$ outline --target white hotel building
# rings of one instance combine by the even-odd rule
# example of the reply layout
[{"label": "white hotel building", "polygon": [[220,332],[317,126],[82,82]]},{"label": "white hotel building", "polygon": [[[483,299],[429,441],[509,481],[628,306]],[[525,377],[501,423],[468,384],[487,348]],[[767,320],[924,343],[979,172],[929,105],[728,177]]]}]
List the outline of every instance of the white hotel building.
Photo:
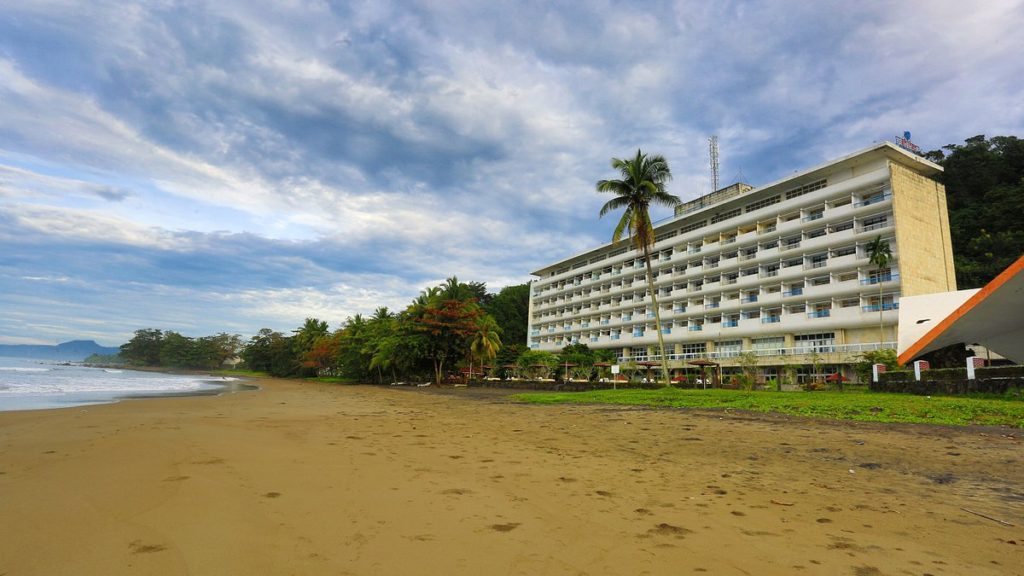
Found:
[{"label": "white hotel building", "polygon": [[[899,297],[956,290],[944,186],[930,179],[941,167],[889,143],[882,143],[758,188],[739,183],[677,206],[674,216],[655,225],[656,243],[652,253],[657,294],[670,368],[681,368],[697,358],[709,359],[729,367],[743,350],[756,352],[763,376],[774,376],[783,365],[800,366],[806,375],[814,354],[821,372],[841,370],[851,376],[849,367],[863,351],[895,347]],[[573,343],[616,350],[621,362],[659,360],[654,315],[649,298],[642,255],[625,240],[607,244],[538,269],[531,287],[529,348],[556,352]],[[879,271],[869,261],[865,246],[879,235],[890,244],[893,255],[889,268]]]}]

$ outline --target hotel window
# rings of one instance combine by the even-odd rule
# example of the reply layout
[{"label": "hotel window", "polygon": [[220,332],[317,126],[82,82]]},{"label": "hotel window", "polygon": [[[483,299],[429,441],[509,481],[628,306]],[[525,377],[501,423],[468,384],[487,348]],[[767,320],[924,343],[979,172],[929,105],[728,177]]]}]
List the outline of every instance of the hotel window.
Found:
[{"label": "hotel window", "polygon": [[826,228],[820,228],[807,233],[807,238],[814,238],[821,237],[826,235]]},{"label": "hotel window", "polygon": [[695,222],[691,224],[684,226],[680,229],[680,233],[684,234],[701,228],[707,224],[707,220],[700,220],[702,221]]},{"label": "hotel window", "polygon": [[717,223],[730,218],[740,215],[741,211],[740,209],[735,209],[722,213],[718,214],[712,217],[711,222],[712,224]]},{"label": "hotel window", "polygon": [[803,352],[808,352],[812,350],[819,352],[830,352],[835,344],[835,336],[832,331],[827,333],[797,334],[794,339],[798,353]]},{"label": "hotel window", "polygon": [[787,200],[792,199],[823,188],[827,185],[827,180],[822,179],[787,191],[785,195]]},{"label": "hotel window", "polygon": [[773,323],[777,323],[781,321],[782,308],[774,308],[772,309],[765,310],[764,315],[761,320],[762,324]]},{"label": "hotel window", "polygon": [[682,344],[681,349],[682,354],[688,354],[692,355],[705,354],[706,352],[706,343],[692,343],[688,344]]},{"label": "hotel window", "polygon": [[832,252],[833,257],[840,257],[855,254],[856,252],[856,246],[852,245],[834,249]]},{"label": "hotel window", "polygon": [[668,232],[658,235],[654,241],[659,242],[676,236],[677,232],[673,230],[673,231]]},{"label": "hotel window", "polygon": [[803,219],[804,222],[808,222],[820,219],[824,216],[824,209],[820,207],[818,208],[814,208],[807,210],[807,215]]},{"label": "hotel window", "polygon": [[726,354],[733,353],[734,356],[742,351],[742,340],[729,340],[727,341],[719,341],[715,342],[715,352],[721,354]]},{"label": "hotel window", "polygon": [[776,195],[749,204],[744,207],[745,212],[751,212],[777,203],[781,201],[781,195]]},{"label": "hotel window", "polygon": [[862,220],[862,231],[870,231],[886,227],[888,224],[888,215],[882,214],[884,215],[878,215],[866,218]]},{"label": "hotel window", "polygon": [[808,265],[810,269],[820,268],[826,266],[828,258],[828,253],[821,253],[812,255],[808,259]]},{"label": "hotel window", "polygon": [[803,304],[798,304],[789,307],[787,311],[791,314],[801,314],[806,312],[806,306]]},{"label": "hotel window", "polygon": [[768,337],[764,338],[752,339],[752,349],[756,351],[773,350],[783,349],[785,345],[785,341],[784,337]]}]

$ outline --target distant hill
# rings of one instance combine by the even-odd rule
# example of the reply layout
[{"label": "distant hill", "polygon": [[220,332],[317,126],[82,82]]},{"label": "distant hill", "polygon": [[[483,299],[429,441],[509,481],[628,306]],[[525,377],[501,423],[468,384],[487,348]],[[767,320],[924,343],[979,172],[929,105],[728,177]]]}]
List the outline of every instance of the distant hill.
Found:
[{"label": "distant hill", "polygon": [[0,345],[0,357],[15,357],[70,361],[80,361],[93,354],[110,355],[119,353],[120,349],[116,347],[104,347],[91,340],[76,340],[54,345]]}]

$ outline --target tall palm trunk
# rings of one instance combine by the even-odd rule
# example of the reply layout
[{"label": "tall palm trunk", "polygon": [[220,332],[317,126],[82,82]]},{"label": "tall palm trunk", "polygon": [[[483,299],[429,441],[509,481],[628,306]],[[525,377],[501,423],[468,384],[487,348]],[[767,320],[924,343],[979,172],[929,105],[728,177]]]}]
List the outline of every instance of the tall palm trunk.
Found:
[{"label": "tall palm trunk", "polygon": [[669,359],[666,354],[660,316],[660,310],[657,301],[649,248],[645,245],[643,250],[646,267],[648,288],[650,292],[652,304],[655,314],[655,320],[661,359],[662,374],[664,381],[664,386],[670,386],[670,379],[667,364]]},{"label": "tall palm trunk", "polygon": [[882,349],[884,340],[884,332],[883,313],[884,309],[883,296],[883,275],[880,269],[879,279],[879,302],[880,324],[880,336],[879,349]]}]

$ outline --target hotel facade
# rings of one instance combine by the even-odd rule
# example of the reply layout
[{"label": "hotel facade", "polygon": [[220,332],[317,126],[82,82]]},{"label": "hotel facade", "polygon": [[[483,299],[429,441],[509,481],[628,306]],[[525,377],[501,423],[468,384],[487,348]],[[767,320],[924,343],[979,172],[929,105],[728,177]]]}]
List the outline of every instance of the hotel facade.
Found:
[{"label": "hotel facade", "polygon": [[[956,290],[944,186],[931,179],[942,168],[891,143],[882,143],[758,188],[739,183],[677,206],[672,218],[656,223],[652,263],[669,368],[679,369],[700,358],[720,363],[724,372],[736,371],[740,354],[751,350],[758,359],[759,379],[772,378],[791,365],[802,378],[838,372],[852,378],[852,366],[864,351],[895,347],[900,297]],[[660,361],[655,323],[642,254],[625,241],[606,244],[536,270],[531,285],[528,342],[530,349],[556,352],[573,343],[615,351],[621,363]],[[888,242],[893,255],[888,266],[880,270],[869,262],[868,244],[878,236]]]}]

